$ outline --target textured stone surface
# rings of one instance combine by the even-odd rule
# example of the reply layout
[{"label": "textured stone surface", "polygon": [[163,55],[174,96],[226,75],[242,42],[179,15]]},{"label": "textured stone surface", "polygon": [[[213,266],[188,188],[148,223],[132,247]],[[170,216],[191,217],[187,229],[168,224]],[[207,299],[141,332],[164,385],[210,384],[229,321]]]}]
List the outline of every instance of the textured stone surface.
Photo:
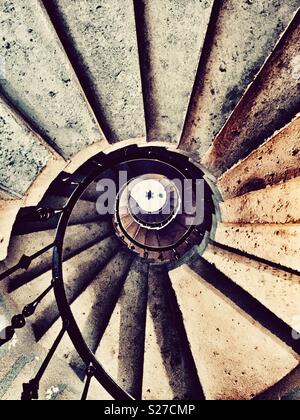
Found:
[{"label": "textured stone surface", "polygon": [[113,0],[108,2],[103,0],[75,1],[64,0],[54,0],[49,7],[55,17],[54,21],[61,23],[62,35],[62,41],[67,43],[67,47],[79,72],[99,118],[108,140],[112,142],[145,136],[144,112],[139,63],[133,3],[131,0]]},{"label": "textured stone surface", "polygon": [[[80,295],[72,305],[72,311],[79,327],[87,343],[105,369],[111,377],[126,389],[126,385],[118,373],[121,365],[125,358],[130,357],[127,353],[120,353],[119,348],[122,344],[120,337],[125,335],[122,326],[123,313],[122,306],[122,302],[125,296],[125,290],[128,285],[124,287],[122,295],[116,306],[114,304],[117,300],[129,268],[131,263],[131,258],[128,258],[127,249],[116,254],[99,273],[97,273],[86,289]],[[69,339],[65,338],[63,344],[57,354],[71,365],[73,369],[80,374],[84,373],[85,368],[82,362]],[[56,323],[41,340],[42,345],[48,348],[59,327],[59,322]],[[92,388],[92,392],[97,399],[104,399],[110,397],[100,387],[95,381]],[[132,345],[135,344],[136,337],[131,334]],[[135,370],[140,366],[134,366]],[[139,301],[133,304],[138,305]]]},{"label": "textured stone surface", "polygon": [[279,223],[283,224],[288,223],[300,223],[300,177],[276,185],[268,187],[262,190],[251,192],[240,197],[228,200],[220,204],[221,210],[221,218],[223,222],[230,223]]},{"label": "textured stone surface", "polygon": [[293,121],[277,133],[246,158],[240,162],[224,174],[218,181],[218,187],[224,199],[232,198],[246,193],[255,190],[263,189],[266,185],[272,185],[300,175],[300,147],[299,143],[300,133],[300,116],[297,116]]},{"label": "textured stone surface", "polygon": [[171,284],[169,276],[164,267],[156,266],[152,266],[149,271],[148,288],[148,308],[146,328],[145,359],[144,366],[143,389],[143,398],[148,400],[155,399],[161,400],[166,399],[184,400],[189,399],[201,399],[202,391],[198,379],[196,370],[192,362],[192,358],[189,346],[184,329],[181,316]]},{"label": "textured stone surface", "polygon": [[[37,372],[47,354],[44,348],[36,344],[29,326],[28,327],[17,331],[13,340],[1,347],[0,352],[0,400],[21,400],[22,384],[32,379]],[[55,400],[66,399],[68,400],[79,399],[82,388],[78,379],[68,367],[64,361],[60,360],[55,356],[52,360],[43,379],[40,384],[39,396],[41,400],[46,400],[50,399]],[[18,307],[8,295],[3,298],[5,292],[0,285],[0,292],[2,297],[0,299],[0,329],[10,324],[10,318],[19,311]],[[22,305],[27,304],[26,296],[23,295]],[[57,334],[51,338],[56,339]]]},{"label": "textured stone surface", "polygon": [[0,261],[3,261],[7,256],[7,254],[11,233],[12,228],[15,222],[16,217],[19,210],[22,205],[22,201],[19,200],[15,201],[16,200],[5,201],[0,200],[0,218],[2,226],[0,236]]},{"label": "textured stone surface", "polygon": [[42,145],[38,138],[13,112],[0,98],[0,187],[17,196],[23,196],[34,181],[53,156],[50,151],[46,147]]},{"label": "textured stone surface", "polygon": [[[274,51],[246,93],[220,133],[215,140],[213,145],[203,159],[203,163],[215,173],[219,175],[228,169],[240,159],[244,157],[275,132],[289,122],[299,112],[300,102],[299,96],[300,74],[297,63],[300,58],[300,9]],[[266,19],[261,26],[266,27]]]},{"label": "textured stone surface", "polygon": [[170,384],[169,378],[166,370],[160,348],[157,339],[153,320],[149,311],[147,311],[147,318],[145,355],[144,364],[143,389],[143,400],[158,400],[163,399],[170,400],[174,400],[174,392]]},{"label": "textured stone surface", "polygon": [[[119,312],[115,311],[111,319],[111,324],[110,333],[104,336],[96,352],[96,356],[104,365],[108,373],[115,379],[117,378],[118,361],[117,357],[119,342],[118,344],[119,316]],[[92,286],[85,289],[71,306],[72,311],[76,319],[76,321],[81,331],[84,331],[92,303],[96,301],[95,293],[100,290],[97,286],[97,282],[98,278],[95,278],[95,282]],[[65,336],[60,346],[57,351],[56,355],[68,365],[69,372],[72,376],[73,371],[80,374],[81,379],[83,379],[83,366],[79,359],[72,343],[69,337]],[[97,400],[111,400],[112,398],[94,378],[91,383],[88,399]],[[61,327],[61,320],[57,320],[53,326],[48,330],[44,337],[39,342],[45,349],[50,349],[53,339],[58,333]],[[111,329],[116,326],[116,330]],[[69,364],[72,363],[72,368]]]},{"label": "textured stone surface", "polygon": [[206,61],[197,81],[195,93],[189,115],[185,132],[183,138],[182,145],[185,149],[198,151],[201,156],[206,152],[214,137],[218,134],[248,86],[262,66],[274,47],[281,33],[292,18],[293,14],[300,5],[299,0],[287,1],[264,0],[257,2],[250,1],[226,0],[221,8],[219,16],[215,18],[214,34],[209,44]]},{"label": "textured stone surface", "polygon": [[[135,261],[131,267],[130,271],[127,276],[120,298],[109,320],[107,327],[96,351],[96,357],[115,381],[135,398],[140,398],[141,394],[141,382],[143,370],[144,341],[147,298],[147,266],[141,267],[140,263]],[[119,265],[122,266],[123,275],[127,271],[129,259],[124,258],[124,254],[119,254]],[[115,266],[111,265],[114,269],[114,282],[118,283],[119,269]],[[89,323],[87,327],[95,332],[100,331],[94,326],[100,323]],[[98,293],[108,300],[104,289],[101,290],[101,284]],[[120,259],[124,262],[120,264]],[[97,286],[96,282],[93,289]],[[101,274],[105,275],[106,271]]]},{"label": "textured stone surface", "polygon": [[281,379],[293,369],[299,363],[292,351],[240,309],[218,291],[207,283],[187,266],[182,267],[170,273],[173,286],[182,312],[187,333],[200,379],[204,389],[207,399],[228,400],[249,400]]},{"label": "textured stone surface", "polygon": [[118,379],[120,384],[133,396],[138,399],[142,396],[142,384],[144,357],[145,335],[146,314],[147,302],[148,278],[148,266],[142,260],[138,259],[133,263],[127,277],[119,302],[120,306],[119,355]]},{"label": "textured stone surface", "polygon": [[[79,226],[77,225],[69,226],[65,238],[65,245],[64,260],[68,259],[78,254],[89,246],[101,241],[108,233],[111,227],[108,223],[89,223]],[[4,262],[6,269],[10,268],[15,265],[23,254],[32,255],[53,242],[55,237],[55,229],[51,230],[16,236],[11,239],[8,251],[8,256]],[[17,285],[21,285],[26,282],[37,277],[51,269],[52,263],[52,250],[50,250],[34,261],[26,272],[21,271],[11,276],[7,284],[10,290],[13,290]]]},{"label": "textured stone surface", "polygon": [[141,67],[144,87],[145,109],[147,120],[147,132],[148,140],[179,142],[181,135],[190,98],[194,83],[195,77],[211,11],[212,0],[168,0],[164,1],[158,0],[143,0],[136,2],[140,18],[137,26],[140,39]]},{"label": "textured stone surface", "polygon": [[281,225],[271,224],[252,225],[234,224],[225,224],[218,224],[215,240],[220,243],[250,254],[279,264],[300,271],[299,248],[300,250],[300,224],[290,224]]},{"label": "textured stone surface", "polygon": [[299,388],[300,380],[300,367],[298,366],[292,373],[288,375],[281,381],[269,390],[262,394],[259,398],[259,400],[271,400],[275,401],[282,400],[299,400],[300,392],[300,386]]},{"label": "textured stone surface", "polygon": [[[112,238],[108,238],[80,253],[67,261],[63,263],[64,279],[66,289],[67,297],[70,303],[74,302],[89,285],[110,260],[117,250],[117,241]],[[58,318],[59,314],[56,303],[50,294],[40,305],[38,316],[33,319],[33,326],[35,334],[38,339],[42,337]],[[35,287],[41,287],[51,281],[52,273],[48,272],[34,280]],[[15,293],[25,292],[24,286]],[[30,288],[31,284],[25,286]]]},{"label": "textured stone surface", "polygon": [[30,0],[25,3],[21,0],[3,1],[0,6],[0,18],[1,22],[0,35],[0,49],[4,65],[4,76],[0,81],[0,87],[10,99],[15,106],[23,112],[45,138],[52,142],[65,157],[70,157],[88,145],[101,140],[103,136],[87,103],[68,59],[59,42],[56,34],[48,17],[37,0]]},{"label": "textured stone surface", "polygon": [[288,324],[291,328],[295,328],[300,312],[300,277],[271,267],[260,263],[250,259],[222,249],[216,246],[209,245],[203,256],[207,261],[215,265],[219,270],[249,293],[280,318]]},{"label": "textured stone surface", "polygon": [[[28,346],[24,346],[22,352],[17,358],[13,351],[8,359],[11,363],[4,377],[0,379],[0,384],[5,392],[2,398],[3,401],[20,400],[22,391],[22,385],[32,379],[37,372],[47,355],[46,351],[38,345],[27,341]],[[65,362],[54,356],[51,361],[51,363],[40,383],[39,396],[39,400],[43,401],[66,400],[79,400],[82,392],[83,386],[80,381],[72,371],[71,372]]]},{"label": "textured stone surface", "polygon": [[[105,367],[110,375],[117,381],[118,367],[118,354],[120,321],[119,306],[116,307],[123,285],[128,273],[132,260],[128,255],[127,250],[120,250],[106,265],[103,269],[95,275],[93,280],[87,288],[90,298],[90,303],[89,307],[82,307],[78,301],[74,307],[74,313],[75,317],[83,326],[81,330],[84,338],[91,351],[99,355],[99,360]],[[85,367],[74,348],[70,355],[69,363],[76,371],[84,374]],[[101,343],[103,338],[105,343]],[[83,321],[83,315],[86,319]]]}]

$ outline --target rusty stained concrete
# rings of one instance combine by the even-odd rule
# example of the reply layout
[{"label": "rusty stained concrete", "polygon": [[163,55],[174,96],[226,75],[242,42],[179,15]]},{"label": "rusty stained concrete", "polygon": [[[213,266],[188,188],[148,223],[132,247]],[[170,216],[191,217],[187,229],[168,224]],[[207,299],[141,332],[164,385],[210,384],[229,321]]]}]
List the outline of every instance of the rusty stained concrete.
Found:
[{"label": "rusty stained concrete", "polygon": [[263,189],[269,185],[274,185],[282,181],[285,181],[300,175],[300,145],[299,141],[300,135],[300,114],[292,122],[276,133],[257,149],[226,172],[222,176],[218,181],[218,187],[222,195],[224,200],[240,196],[249,192]]},{"label": "rusty stained concrete", "polygon": [[181,147],[188,151],[192,150],[197,152],[201,158],[207,151],[215,137],[221,130],[237,104],[275,46],[281,34],[289,23],[300,4],[299,0],[295,0],[287,2],[283,0],[277,1],[272,0],[254,1],[225,0],[224,2],[216,2],[214,15],[201,63],[193,97],[181,143]]},{"label": "rusty stained concrete", "polygon": [[221,220],[225,223],[277,223],[281,224],[290,223],[300,223],[300,177],[272,186],[269,186],[262,190],[251,192],[242,196],[231,199],[224,202],[220,203],[221,213]]},{"label": "rusty stained concrete", "polygon": [[300,280],[299,276],[287,272],[256,261],[250,258],[236,254],[236,253],[224,250],[217,246],[209,245],[203,255],[204,259],[215,266],[219,270],[269,309],[292,328],[296,327],[296,319],[299,315],[300,311]]},{"label": "rusty stained concrete", "polygon": [[198,380],[197,373],[191,362],[191,356],[189,344],[184,334],[181,316],[168,273],[165,267],[157,265],[150,266],[148,282],[148,305],[146,327],[146,333],[143,387],[143,399],[148,400],[159,400],[163,399],[172,400],[193,400],[201,398],[202,392]]},{"label": "rusty stained concrete", "polygon": [[300,8],[298,12],[262,69],[239,103],[235,110],[201,162],[217,176],[219,176],[256,148],[272,135],[291,121],[300,110],[299,90],[300,86],[300,74],[295,72],[295,59],[300,56]]},{"label": "rusty stained concrete", "polygon": [[246,253],[281,265],[296,270],[300,271],[299,248],[300,250],[300,224],[240,224],[220,223],[217,228],[215,237],[215,241]]},{"label": "rusty stained concrete", "polygon": [[217,290],[206,282],[197,272],[197,261],[191,268],[185,265],[170,273],[173,287],[176,293],[187,334],[199,376],[207,399],[212,400],[249,400],[276,383],[298,365],[299,361],[294,352],[253,319]]}]

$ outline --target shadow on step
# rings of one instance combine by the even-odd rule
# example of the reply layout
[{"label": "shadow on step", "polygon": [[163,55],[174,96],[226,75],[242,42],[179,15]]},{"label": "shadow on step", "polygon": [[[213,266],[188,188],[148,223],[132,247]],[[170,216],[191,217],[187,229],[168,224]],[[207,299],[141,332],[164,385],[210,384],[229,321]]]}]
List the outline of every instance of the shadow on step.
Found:
[{"label": "shadow on step", "polygon": [[149,296],[148,294],[150,312],[153,319],[157,341],[161,352],[165,367],[173,393],[174,399],[185,400],[195,400],[204,399],[203,391],[198,377],[197,372],[191,351],[186,334],[181,314],[173,288],[167,271],[163,268],[157,266],[151,268],[149,276]]}]

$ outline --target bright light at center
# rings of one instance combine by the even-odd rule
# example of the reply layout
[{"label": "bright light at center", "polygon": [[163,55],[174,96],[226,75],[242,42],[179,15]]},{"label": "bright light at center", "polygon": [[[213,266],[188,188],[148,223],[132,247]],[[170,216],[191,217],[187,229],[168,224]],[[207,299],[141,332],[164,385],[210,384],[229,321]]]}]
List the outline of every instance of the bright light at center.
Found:
[{"label": "bright light at center", "polygon": [[167,200],[167,194],[163,185],[159,181],[150,179],[138,182],[132,189],[130,194],[132,198],[136,201],[138,205],[142,210],[146,212],[153,213],[157,212],[162,209],[165,205]]}]

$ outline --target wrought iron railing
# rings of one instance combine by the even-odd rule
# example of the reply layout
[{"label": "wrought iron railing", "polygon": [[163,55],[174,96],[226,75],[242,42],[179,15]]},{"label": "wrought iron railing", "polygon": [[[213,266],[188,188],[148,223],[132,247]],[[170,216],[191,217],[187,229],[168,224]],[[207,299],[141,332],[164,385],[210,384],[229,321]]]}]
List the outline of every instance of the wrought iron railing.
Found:
[{"label": "wrought iron railing", "polygon": [[[40,304],[53,289],[62,322],[62,327],[59,333],[35,377],[28,382],[23,384],[22,400],[35,400],[39,398],[39,390],[40,384],[55,353],[64,336],[68,334],[75,348],[86,367],[86,379],[81,400],[87,400],[92,378],[96,379],[113,398],[119,400],[134,400],[133,396],[129,395],[107,372],[87,345],[74,317],[67,298],[64,282],[63,263],[64,241],[70,218],[74,208],[88,187],[101,176],[103,172],[118,164],[142,158],[153,158],[160,162],[164,162],[181,167],[193,177],[202,172],[200,167],[194,167],[191,163],[188,156],[175,152],[170,152],[162,147],[145,147],[130,146],[113,152],[108,155],[101,153],[86,162],[74,176],[65,176],[62,181],[72,187],[72,192],[63,208],[57,209],[37,207],[26,214],[25,221],[35,221],[43,222],[59,216],[56,233],[54,241],[37,252],[31,255],[23,255],[17,264],[0,275],[0,282],[9,277],[19,270],[28,270],[33,261],[48,251],[53,249],[52,272],[52,279],[49,285],[35,300],[24,307],[21,313],[13,317],[10,325],[5,328],[0,335],[0,346],[6,344],[14,337],[16,330],[24,328],[28,319],[35,314]],[[204,234],[195,227],[195,232],[199,234],[199,238],[203,240]],[[182,240],[188,242],[188,233]],[[149,250],[145,248],[145,258]],[[180,260],[181,256],[175,259]]]}]

